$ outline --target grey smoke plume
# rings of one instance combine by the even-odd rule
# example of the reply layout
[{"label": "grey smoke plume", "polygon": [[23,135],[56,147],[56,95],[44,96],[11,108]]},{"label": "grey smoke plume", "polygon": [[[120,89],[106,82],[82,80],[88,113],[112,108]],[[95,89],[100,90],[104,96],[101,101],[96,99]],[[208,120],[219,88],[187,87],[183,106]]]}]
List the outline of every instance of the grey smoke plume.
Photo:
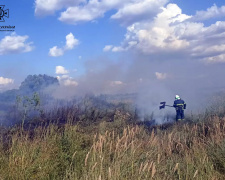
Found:
[{"label": "grey smoke plume", "polygon": [[137,101],[135,102],[142,112],[151,114],[153,112],[158,123],[162,123],[164,115],[171,114],[175,117],[175,110],[172,108],[167,108],[164,110],[158,111],[160,101],[166,101],[168,104],[173,105],[174,98],[177,93],[181,98],[185,100],[187,104],[187,108],[186,112],[198,112],[208,106],[208,100],[213,94],[224,90],[225,84],[223,80],[224,70],[222,64],[213,64],[208,65],[196,60],[182,59],[179,56],[168,59],[165,55],[160,58],[155,56],[143,56],[132,54],[132,57],[128,57],[117,62],[113,62],[106,58],[101,58],[97,60],[91,60],[86,63],[86,72],[83,76],[74,79],[79,85],[72,87],[63,87],[54,93],[56,97],[60,95],[62,99],[64,95],[68,96],[83,95],[87,93],[100,94],[136,93],[138,94]]}]

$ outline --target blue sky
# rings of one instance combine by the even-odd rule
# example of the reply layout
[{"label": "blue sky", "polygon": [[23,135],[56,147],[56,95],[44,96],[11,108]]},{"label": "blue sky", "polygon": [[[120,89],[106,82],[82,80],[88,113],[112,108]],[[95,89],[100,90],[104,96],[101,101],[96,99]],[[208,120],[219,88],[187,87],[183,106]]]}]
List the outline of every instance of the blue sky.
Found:
[{"label": "blue sky", "polygon": [[[156,85],[165,87],[174,94],[176,90],[184,94],[183,90],[193,85],[200,89],[210,88],[223,89],[225,84],[222,80],[225,74],[224,70],[225,58],[225,3],[221,0],[208,1],[204,0],[193,1],[167,0],[54,0],[23,0],[19,1],[7,0],[1,0],[0,4],[5,5],[5,9],[9,9],[10,18],[5,18],[5,22],[0,22],[0,26],[16,26],[14,32],[0,31],[0,90],[5,90],[18,87],[28,74],[47,74],[58,78],[63,86],[72,86],[80,90],[85,89],[96,92],[109,92],[113,89],[117,92],[135,91],[141,87]],[[192,89],[192,94],[197,89]]]}]

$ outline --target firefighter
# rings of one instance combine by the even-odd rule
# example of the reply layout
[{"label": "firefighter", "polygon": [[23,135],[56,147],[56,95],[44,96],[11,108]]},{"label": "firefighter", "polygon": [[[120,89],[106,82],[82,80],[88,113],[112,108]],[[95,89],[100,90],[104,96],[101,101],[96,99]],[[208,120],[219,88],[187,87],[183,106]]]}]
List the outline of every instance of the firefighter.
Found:
[{"label": "firefighter", "polygon": [[176,95],[175,98],[174,104],[173,106],[176,110],[176,122],[179,121],[184,120],[184,109],[186,109],[186,103],[178,96],[180,95]]}]

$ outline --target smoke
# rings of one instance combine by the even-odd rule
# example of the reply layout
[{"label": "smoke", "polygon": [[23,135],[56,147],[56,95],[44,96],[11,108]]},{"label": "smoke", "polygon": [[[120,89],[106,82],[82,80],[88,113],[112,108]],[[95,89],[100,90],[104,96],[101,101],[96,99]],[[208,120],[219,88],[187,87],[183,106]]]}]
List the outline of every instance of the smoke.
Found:
[{"label": "smoke", "polygon": [[[85,67],[86,71],[84,75],[73,79],[77,82],[76,86],[62,86],[53,92],[54,97],[59,98],[67,98],[69,99],[74,96],[81,96],[89,93],[97,95],[104,94],[138,93],[135,104],[140,111],[140,119],[144,120],[146,114],[150,115],[152,114],[157,123],[162,123],[166,121],[169,121],[175,117],[175,112],[174,108],[166,107],[167,108],[159,111],[159,103],[164,101],[169,105],[173,105],[175,95],[178,94],[187,104],[187,108],[186,113],[190,113],[198,112],[205,109],[209,105],[208,101],[213,94],[224,90],[225,85],[222,80],[223,68],[219,65],[207,65],[197,60],[181,59],[179,56],[175,57],[165,58],[166,56],[159,57],[155,56],[142,56],[133,53],[132,55],[114,62],[112,60],[102,57],[98,59],[91,60],[86,62]],[[159,78],[161,73],[164,78]]]},{"label": "smoke", "polygon": [[204,64],[197,60],[182,59],[178,56],[167,56],[162,54],[162,56],[144,56],[139,54],[131,53],[133,54],[121,56],[116,62],[106,57],[102,57],[91,60],[85,62],[85,72],[82,76],[76,77],[71,77],[70,73],[67,74],[60,77],[60,86],[49,86],[43,92],[52,95],[55,99],[72,100],[74,97],[83,96],[90,94],[98,95],[103,94],[128,94],[132,93],[136,94],[134,103],[138,110],[139,120],[153,120],[158,124],[173,121],[175,118],[175,109],[167,106],[165,109],[159,110],[160,102],[166,102],[167,105],[173,105],[175,95],[177,94],[187,103],[187,110],[185,110],[185,114],[192,113],[197,113],[203,110],[210,105],[210,99],[214,93],[223,92],[225,85],[223,80],[224,68],[221,64]]}]

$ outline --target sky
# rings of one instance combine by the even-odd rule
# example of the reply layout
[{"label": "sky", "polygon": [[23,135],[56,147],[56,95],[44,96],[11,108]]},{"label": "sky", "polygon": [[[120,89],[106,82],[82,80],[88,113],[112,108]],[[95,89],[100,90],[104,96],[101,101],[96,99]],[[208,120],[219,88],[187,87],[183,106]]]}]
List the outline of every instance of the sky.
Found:
[{"label": "sky", "polygon": [[58,0],[1,0],[0,5],[5,5],[3,11],[9,9],[9,17],[4,17],[5,22],[0,22],[0,30],[7,30],[2,26],[15,26],[14,31],[0,31],[0,91],[19,87],[20,83],[30,74],[45,74],[59,78],[61,85],[68,88],[68,94],[84,92],[103,93],[124,93],[139,92],[144,95],[140,99],[152,98],[163,99],[169,96],[169,100],[178,94],[187,99],[194,99],[203,98],[210,93],[219,92],[225,89],[225,2],[221,0],[191,0],[185,1],[175,0]]}]

